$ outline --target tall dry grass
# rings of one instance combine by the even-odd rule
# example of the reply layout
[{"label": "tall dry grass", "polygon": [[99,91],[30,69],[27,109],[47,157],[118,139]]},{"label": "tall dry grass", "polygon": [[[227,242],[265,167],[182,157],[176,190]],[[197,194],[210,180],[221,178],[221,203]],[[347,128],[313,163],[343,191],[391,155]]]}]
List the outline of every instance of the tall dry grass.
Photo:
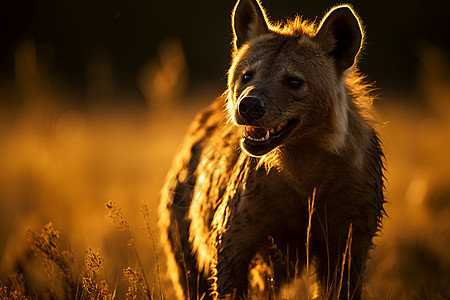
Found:
[{"label": "tall dry grass", "polygon": [[[58,82],[45,76],[32,44],[24,45],[16,54],[16,85],[0,93],[1,98],[11,103],[18,101],[22,104],[0,108],[0,298],[23,299],[138,299],[172,299],[173,295],[164,274],[164,262],[155,232],[159,192],[175,151],[196,111],[218,95],[219,91],[188,97],[179,89],[169,88],[185,85],[185,62],[175,42],[171,51],[162,49],[162,53],[171,54],[151,63],[138,79],[151,109],[145,111],[128,107],[108,108],[110,98],[115,97],[112,84],[100,71],[89,95],[97,100],[82,111],[69,106],[79,97],[62,89]],[[376,103],[379,119],[386,123],[380,130],[387,158],[387,217],[367,267],[367,299],[450,299],[450,293],[450,157],[450,82],[445,70],[449,69],[444,56],[433,48],[423,52],[423,70],[420,76],[423,93],[421,99],[385,99]],[[312,264],[305,277],[298,269],[293,276],[298,279],[280,294],[281,299],[305,299],[317,297],[313,283],[304,284],[309,280],[314,281]],[[336,286],[344,285],[346,279],[341,276]],[[160,88],[161,81],[170,84]]]}]

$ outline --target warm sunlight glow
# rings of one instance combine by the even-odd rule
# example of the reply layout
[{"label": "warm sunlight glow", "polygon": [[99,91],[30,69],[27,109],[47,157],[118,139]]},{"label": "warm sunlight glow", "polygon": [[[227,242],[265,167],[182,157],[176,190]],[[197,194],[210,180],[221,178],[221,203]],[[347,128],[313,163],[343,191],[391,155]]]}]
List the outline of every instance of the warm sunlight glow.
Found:
[{"label": "warm sunlight glow", "polygon": [[[61,83],[39,59],[38,48],[31,37],[20,42],[13,52],[14,82],[0,81],[0,97],[5,106],[0,106],[0,296],[25,293],[30,290],[53,299],[64,299],[77,293],[78,299],[145,299],[176,299],[168,277],[163,248],[169,237],[160,235],[156,223],[169,224],[169,215],[159,217],[158,206],[161,200],[171,199],[170,191],[180,182],[191,197],[191,230],[201,229],[201,233],[190,237],[195,247],[188,250],[197,253],[199,269],[213,273],[213,280],[217,280],[217,245],[231,220],[229,202],[237,192],[252,166],[270,171],[281,171],[282,146],[273,149],[261,159],[251,158],[238,147],[227,147],[232,140],[237,146],[242,135],[232,130],[232,114],[196,130],[197,135],[224,125],[224,133],[219,140],[201,144],[204,150],[196,159],[200,162],[195,171],[195,179],[189,178],[192,166],[187,161],[172,161],[177,149],[182,145],[181,151],[190,151],[199,141],[193,137],[182,140],[197,112],[224,92],[208,84],[197,94],[191,90],[187,57],[181,39],[170,38],[161,44],[157,54],[139,69],[135,82],[136,93],[142,97],[140,105],[134,105],[129,94],[119,92],[120,87],[113,77],[113,65],[104,56],[92,61],[86,72],[86,97]],[[421,53],[420,87],[424,96],[403,96],[380,92],[381,101],[375,101],[375,113],[386,158],[386,217],[381,231],[374,241],[366,271],[367,293],[372,299],[447,299],[450,295],[450,81],[447,75],[450,66],[439,49],[426,48]],[[315,273],[317,266],[307,250],[307,271],[294,274],[295,281],[280,292],[287,299],[319,299],[319,286]],[[268,286],[273,290],[274,271],[256,255],[250,275],[256,294]],[[350,225],[342,266],[341,284],[345,284],[344,271],[353,267],[351,245],[358,235]],[[318,204],[312,194],[310,205],[310,218],[315,218],[314,205]],[[314,29],[297,18],[295,28],[304,26],[308,32]],[[358,75],[347,82],[357,86],[362,78]],[[223,101],[222,109],[234,109],[233,103]],[[307,243],[313,242],[310,219]],[[175,259],[183,260],[180,243]],[[163,186],[165,179],[175,175],[179,177]],[[174,213],[186,211],[186,206],[180,205]],[[175,261],[168,261],[169,269],[175,270]],[[185,279],[188,274],[174,274]],[[225,171],[229,176],[225,179],[221,176]],[[318,130],[317,134],[332,134]]]}]

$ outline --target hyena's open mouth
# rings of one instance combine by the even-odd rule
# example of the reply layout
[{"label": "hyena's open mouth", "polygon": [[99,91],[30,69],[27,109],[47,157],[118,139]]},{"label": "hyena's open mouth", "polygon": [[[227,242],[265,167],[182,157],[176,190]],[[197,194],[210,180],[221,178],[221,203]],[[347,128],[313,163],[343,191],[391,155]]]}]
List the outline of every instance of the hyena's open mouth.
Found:
[{"label": "hyena's open mouth", "polygon": [[283,143],[283,141],[292,130],[298,123],[298,119],[292,119],[283,123],[273,128],[267,128],[252,126],[247,125],[243,126],[243,137],[241,145],[249,154],[256,156],[261,156],[267,153]]}]

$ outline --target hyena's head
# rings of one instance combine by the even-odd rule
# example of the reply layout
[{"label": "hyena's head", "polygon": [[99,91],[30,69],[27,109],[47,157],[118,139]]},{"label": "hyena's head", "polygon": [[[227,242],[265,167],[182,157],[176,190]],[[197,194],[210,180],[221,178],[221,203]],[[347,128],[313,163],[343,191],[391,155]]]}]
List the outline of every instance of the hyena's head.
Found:
[{"label": "hyena's head", "polygon": [[336,7],[325,16],[318,27],[311,23],[305,22],[298,18],[283,25],[274,25],[269,22],[263,9],[257,0],[238,0],[233,12],[234,50],[233,61],[228,80],[229,93],[227,109],[235,124],[242,126],[243,134],[241,146],[249,155],[260,156],[280,146],[288,147],[307,137],[315,139],[331,151],[337,151],[344,145],[348,127],[348,98],[345,88],[345,76],[353,65],[362,43],[363,33],[358,19],[351,8],[345,5]]}]

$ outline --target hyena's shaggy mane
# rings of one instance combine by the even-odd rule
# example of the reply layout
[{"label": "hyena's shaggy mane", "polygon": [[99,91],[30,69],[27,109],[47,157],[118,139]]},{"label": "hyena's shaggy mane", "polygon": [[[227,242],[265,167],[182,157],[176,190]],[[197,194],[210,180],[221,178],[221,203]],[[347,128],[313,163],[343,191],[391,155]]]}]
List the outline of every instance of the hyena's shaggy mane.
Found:
[{"label": "hyena's shaggy mane", "polygon": [[316,22],[308,20],[304,20],[302,17],[297,15],[294,19],[289,19],[282,21],[274,22],[269,25],[271,30],[283,35],[296,36],[300,37],[305,35],[310,37],[314,36],[318,28],[318,24]]}]

